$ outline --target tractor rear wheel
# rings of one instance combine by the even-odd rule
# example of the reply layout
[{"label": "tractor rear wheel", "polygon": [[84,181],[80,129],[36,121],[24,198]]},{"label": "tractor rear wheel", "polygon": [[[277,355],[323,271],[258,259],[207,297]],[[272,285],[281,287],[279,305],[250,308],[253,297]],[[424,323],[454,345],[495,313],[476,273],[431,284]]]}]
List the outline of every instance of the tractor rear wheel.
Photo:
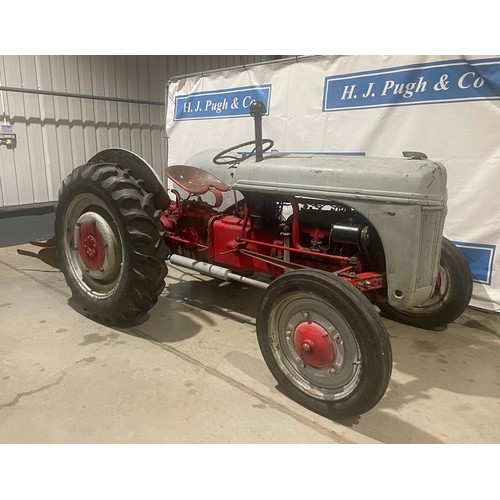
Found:
[{"label": "tractor rear wheel", "polygon": [[164,280],[167,270],[165,261],[167,251],[161,235],[160,211],[154,209],[153,194],[144,191],[139,180],[132,177],[129,171],[121,169],[118,165],[107,163],[88,163],[77,168],[64,180],[60,191],[55,220],[56,245],[61,269],[76,301],[81,304],[90,316],[108,323],[123,323],[138,317],[153,307],[165,285]]},{"label": "tractor rear wheel", "polygon": [[370,302],[356,289],[339,278],[325,272],[316,270],[300,270],[287,273],[277,278],[267,289],[261,300],[257,317],[257,333],[259,345],[265,362],[284,393],[300,404],[328,418],[341,419],[359,415],[369,410],[378,403],[385,393],[391,376],[392,366],[392,353],[388,335],[383,323]]}]

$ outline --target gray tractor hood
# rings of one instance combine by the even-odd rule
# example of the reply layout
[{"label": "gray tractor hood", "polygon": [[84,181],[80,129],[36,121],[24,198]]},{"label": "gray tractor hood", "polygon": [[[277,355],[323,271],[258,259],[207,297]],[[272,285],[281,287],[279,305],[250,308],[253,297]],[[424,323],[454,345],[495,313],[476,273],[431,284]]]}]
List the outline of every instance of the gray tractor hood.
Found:
[{"label": "gray tractor hood", "polygon": [[187,164],[207,170],[234,190],[301,196],[331,200],[361,200],[396,204],[443,205],[446,201],[446,171],[442,164],[427,160],[317,155],[276,153],[266,156],[263,161],[256,163],[253,157],[243,161],[237,166],[233,167],[214,165],[212,160],[217,151],[209,150],[198,154],[188,160]]}]

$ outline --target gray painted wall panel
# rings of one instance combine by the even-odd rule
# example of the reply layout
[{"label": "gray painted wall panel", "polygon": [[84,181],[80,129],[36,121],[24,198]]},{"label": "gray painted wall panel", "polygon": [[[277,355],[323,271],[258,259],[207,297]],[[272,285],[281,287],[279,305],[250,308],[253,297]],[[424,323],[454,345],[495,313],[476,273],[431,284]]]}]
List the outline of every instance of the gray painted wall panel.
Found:
[{"label": "gray painted wall panel", "polygon": [[[97,143],[95,109],[94,109],[96,101],[87,99],[80,99],[83,125],[83,135],[86,154],[84,161],[90,157],[89,154],[94,151],[98,151]],[[91,65],[90,56],[77,56],[78,69],[79,91],[85,95],[93,95]]]},{"label": "gray painted wall panel", "polygon": [[[19,204],[24,204],[33,203],[35,198],[33,188],[33,182],[31,172],[31,166],[29,152],[27,128],[23,94],[17,93],[5,93],[8,112],[12,119],[17,125],[15,131],[17,135],[17,148],[9,151],[12,153],[12,162],[15,173],[16,186],[9,186],[9,178],[5,179],[8,191],[12,188],[16,189],[18,194]],[[5,76],[5,86],[19,87],[22,85],[19,56],[10,56],[4,60]]]},{"label": "gray painted wall panel", "polygon": [[[39,96],[32,94],[23,94],[24,110],[27,126],[27,137],[28,153],[30,160],[30,169],[33,189],[34,203],[41,202],[49,200],[48,189],[48,183],[43,140]],[[34,56],[20,56],[21,81],[24,86],[28,88],[37,88],[38,84],[36,70],[35,60]]]},{"label": "gray painted wall panel", "polygon": [[[139,105],[134,103],[128,104],[129,111],[130,149],[143,157],[142,143],[141,145],[140,122],[140,116]],[[128,56],[126,59],[126,80],[128,84],[127,87],[127,97],[133,99],[139,99],[138,90],[138,69],[136,56]]]},{"label": "gray painted wall panel", "polygon": [[[57,138],[54,102],[54,98],[50,96],[40,95],[39,98],[42,138],[44,146],[45,171],[47,178],[48,199],[53,200],[56,198],[62,179]],[[48,57],[35,56],[35,64],[38,82],[38,86],[43,89],[52,90],[50,61]]]},{"label": "gray painted wall panel", "polygon": [[[148,106],[150,115],[150,130],[151,152],[151,165],[164,165],[163,154],[162,125],[164,121],[163,115],[165,111],[163,106]],[[161,83],[160,76],[160,59],[166,60],[157,56],[147,56],[148,66],[148,90],[149,100],[156,101],[164,101],[164,84]],[[164,173],[158,172],[162,175]]]},{"label": "gray painted wall panel", "polygon": [[[82,108],[80,99],[68,98],[67,100],[69,120],[70,138],[70,145],[72,153],[73,163],[73,167],[82,164],[89,157],[85,147],[83,132]],[[78,66],[77,57],[71,56],[63,56],[64,65],[65,87],[67,92],[76,94],[80,93]]]},{"label": "gray painted wall panel", "polygon": [[[4,200],[3,189],[0,181],[0,207],[4,205]],[[0,156],[0,178],[2,177],[3,173],[3,167],[1,155]]]},{"label": "gray painted wall panel", "polygon": [[[107,144],[112,145],[119,144],[118,105],[116,102],[105,101],[106,111],[106,116],[105,120],[107,125]],[[108,56],[103,58],[104,71],[103,75],[104,79],[104,96],[111,97],[116,97],[116,85],[115,64],[114,57]]]},{"label": "gray painted wall panel", "polygon": [[[56,132],[61,180],[71,172],[75,165],[71,143],[69,112],[68,101],[71,99],[64,97],[56,96],[52,97],[54,104],[54,120],[56,124]],[[52,91],[67,92],[66,86],[64,64],[63,57],[57,56],[50,56],[50,72]],[[43,88],[41,90],[51,90]]]},{"label": "gray painted wall panel", "polygon": [[[128,104],[122,103],[117,103],[118,115],[118,122],[119,142],[120,146],[126,149],[131,149],[131,142],[130,123],[131,123]],[[114,63],[115,81],[115,93],[116,97],[124,98],[128,98],[128,92],[126,76],[126,61],[125,56],[117,56]]]},{"label": "gray painted wall panel", "polygon": [[[165,160],[165,110],[163,105],[114,102],[74,97],[44,95],[7,91],[0,91],[3,95],[7,123],[13,124],[18,146],[12,150],[0,145],[0,207],[14,206],[55,201],[63,178],[97,152],[108,147],[123,147],[143,156],[162,177]],[[185,74],[270,60],[271,56],[240,56],[236,55],[200,56],[193,55],[171,56],[68,56],[12,56],[0,56],[0,86],[150,101],[164,103],[165,86],[169,78]],[[3,110],[0,106],[0,121],[3,122]]]},{"label": "gray painted wall panel", "polygon": [[[17,192],[17,185],[14,164],[13,151],[5,148],[7,147],[0,147],[0,189],[2,202],[2,206],[19,204],[19,200]],[[0,119],[3,124],[4,114],[8,117],[7,97],[5,93],[2,93],[0,100],[0,106],[2,106]],[[2,58],[0,61],[0,82],[5,86],[5,77],[4,62]]]},{"label": "gray painted wall panel", "polygon": [[[96,144],[96,149],[99,151],[108,147],[108,134],[107,125],[106,102],[97,100],[93,102],[94,107]],[[105,96],[105,62],[104,58],[96,56],[91,56],[90,61],[90,70],[92,94],[99,96]]]}]

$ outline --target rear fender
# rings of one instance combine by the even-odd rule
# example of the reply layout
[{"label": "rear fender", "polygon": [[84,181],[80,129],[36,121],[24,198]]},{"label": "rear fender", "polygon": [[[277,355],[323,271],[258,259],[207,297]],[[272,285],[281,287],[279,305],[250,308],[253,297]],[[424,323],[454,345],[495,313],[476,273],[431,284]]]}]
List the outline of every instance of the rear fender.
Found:
[{"label": "rear fender", "polygon": [[156,207],[162,210],[166,209],[170,203],[170,199],[166,190],[162,183],[161,179],[148,162],[138,155],[128,150],[120,148],[109,148],[99,152],[91,158],[88,162],[95,163],[108,162],[117,164],[123,169],[130,169],[134,178],[143,180],[143,188],[148,192],[153,193]]}]

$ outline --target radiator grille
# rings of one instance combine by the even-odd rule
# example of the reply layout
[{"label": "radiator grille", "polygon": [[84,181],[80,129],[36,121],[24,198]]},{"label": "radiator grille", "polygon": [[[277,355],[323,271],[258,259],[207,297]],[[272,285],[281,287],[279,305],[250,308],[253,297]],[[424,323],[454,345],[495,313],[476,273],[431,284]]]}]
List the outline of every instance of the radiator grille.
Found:
[{"label": "radiator grille", "polygon": [[431,210],[423,208],[421,215],[420,242],[419,247],[416,288],[421,288],[431,286],[436,272],[440,255],[443,219],[443,210]]}]

